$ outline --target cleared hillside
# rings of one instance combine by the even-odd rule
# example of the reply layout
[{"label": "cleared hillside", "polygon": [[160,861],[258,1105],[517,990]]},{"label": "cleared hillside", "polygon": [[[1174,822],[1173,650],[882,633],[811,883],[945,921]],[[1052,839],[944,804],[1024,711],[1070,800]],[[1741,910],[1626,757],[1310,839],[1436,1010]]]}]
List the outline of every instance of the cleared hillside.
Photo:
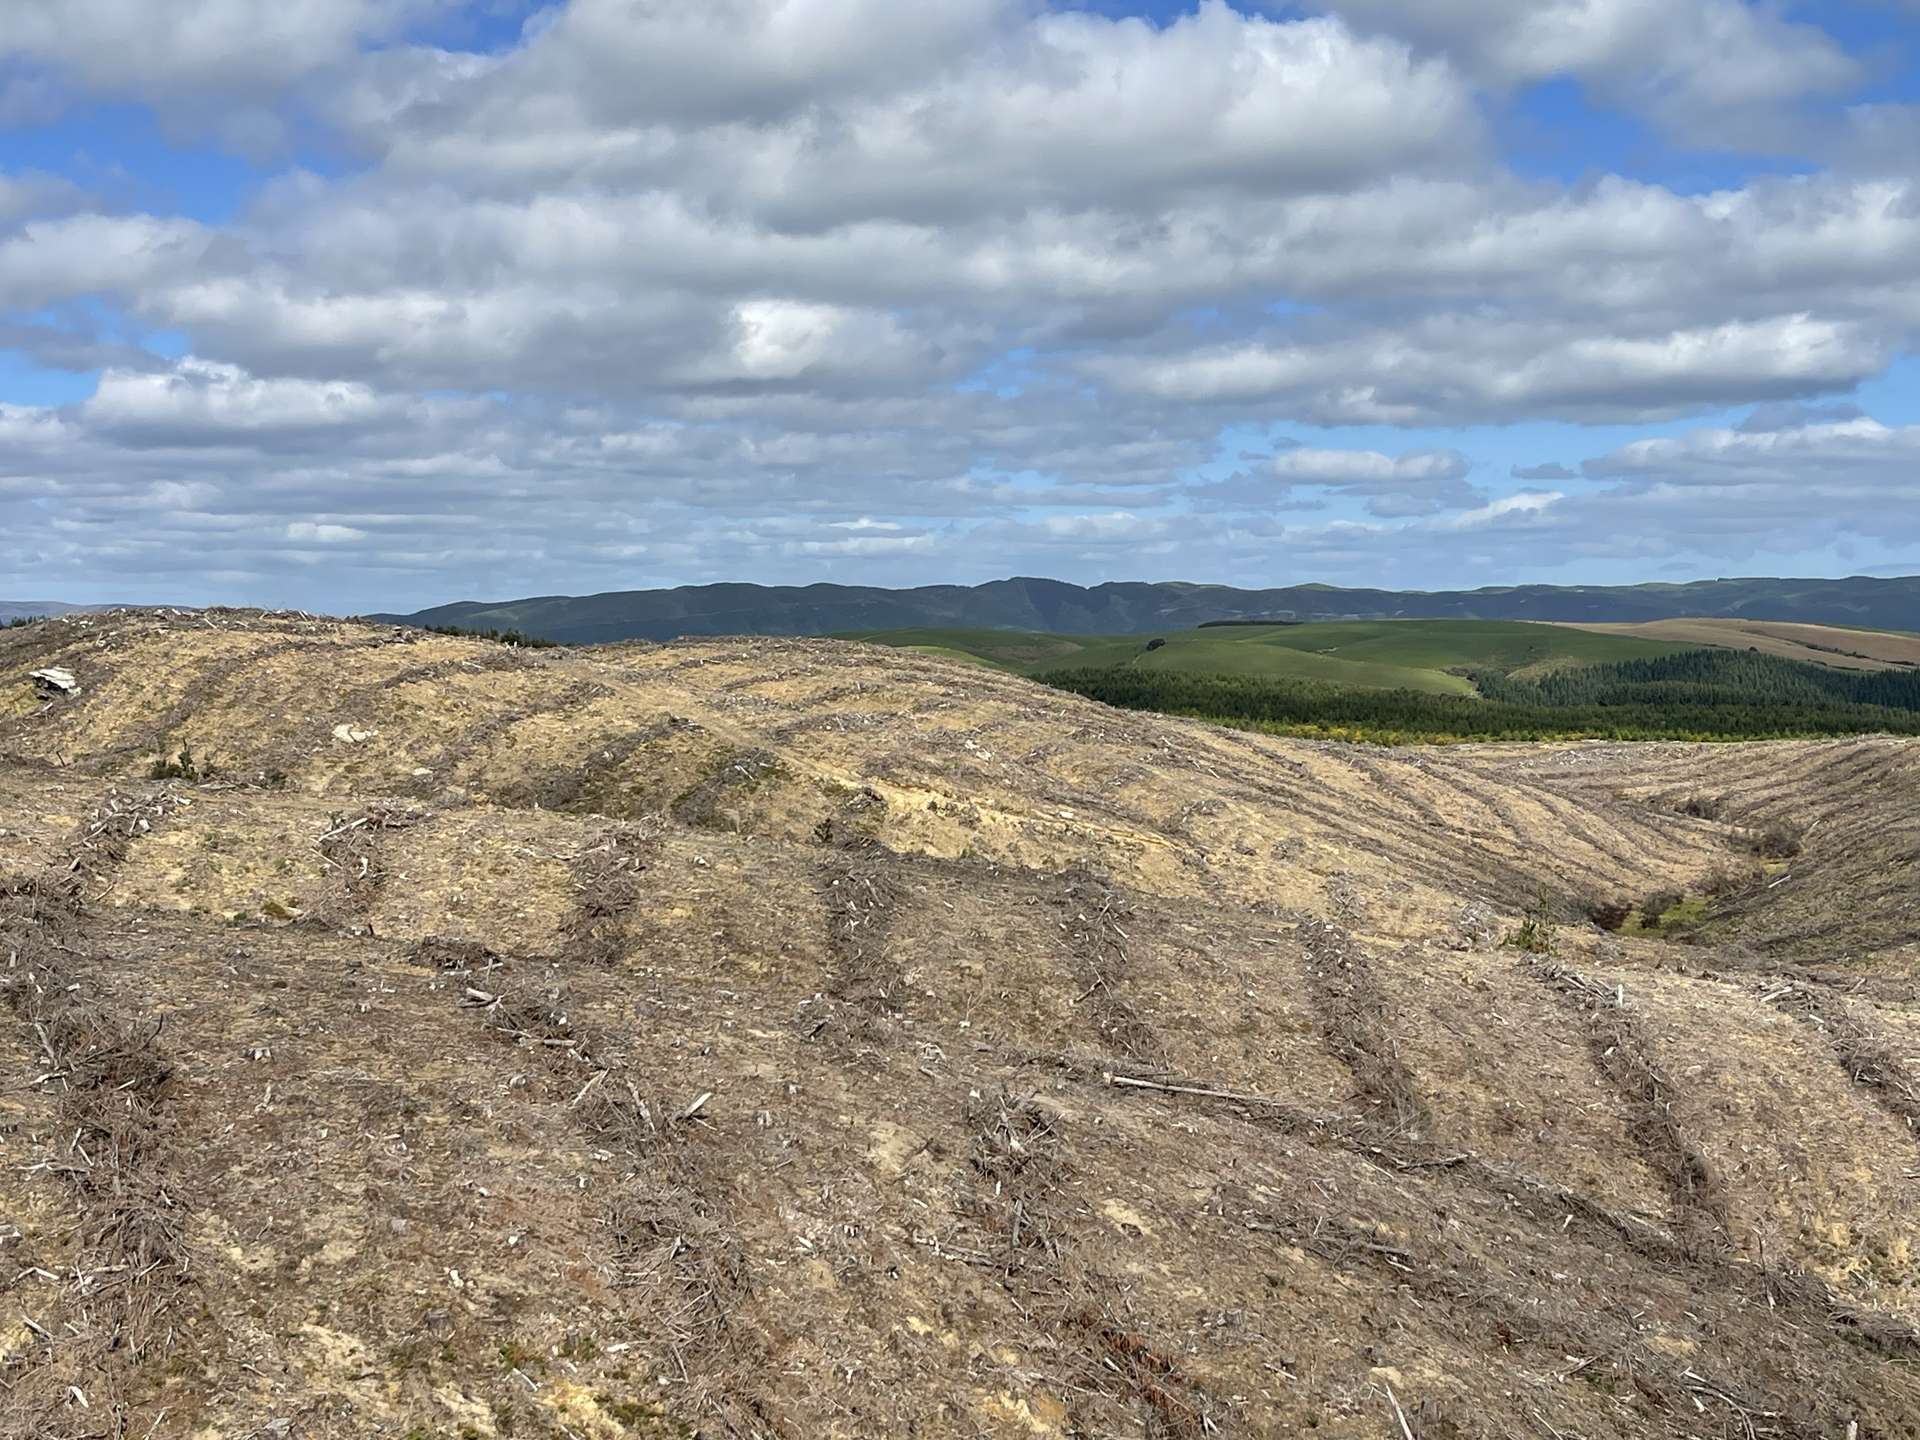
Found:
[{"label": "cleared hillside", "polygon": [[[529,652],[387,626],[216,612],[72,617],[0,634],[0,1217],[2,1433],[56,1436],[1583,1436],[1905,1436],[1920,1432],[1920,979],[1920,748],[1903,741],[1373,750],[1286,741],[1109,709],[981,667],[834,641],[754,640]],[[1715,892],[1694,944],[1607,934],[1573,917],[1579,899]],[[1532,912],[1551,953],[1503,946]],[[1798,854],[1752,853],[1774,824],[1791,827]],[[28,679],[47,665],[73,673],[71,697]]]},{"label": "cleared hillside", "polygon": [[1586,632],[1682,644],[1748,649],[1842,669],[1876,670],[1920,665],[1920,634],[1780,622],[1691,618],[1627,624],[1581,624],[1575,627]]}]

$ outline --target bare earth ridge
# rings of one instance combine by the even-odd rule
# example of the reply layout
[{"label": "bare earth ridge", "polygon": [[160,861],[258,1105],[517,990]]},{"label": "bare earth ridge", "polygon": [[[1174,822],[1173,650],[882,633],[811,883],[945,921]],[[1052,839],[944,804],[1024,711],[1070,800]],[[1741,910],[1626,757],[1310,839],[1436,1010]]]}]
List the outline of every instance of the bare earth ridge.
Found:
[{"label": "bare earth ridge", "polygon": [[[1273,739],[1109,709],[985,669],[834,641],[722,640],[542,652],[300,615],[142,613],[63,617],[0,637],[0,1433],[54,1437],[794,1436],[1901,1437],[1920,1434],[1920,749],[1909,741],[1373,750]],[[1569,899],[1719,891],[1698,943],[1609,935],[1576,918]],[[1779,821],[1805,832],[1800,855],[1760,869],[1743,837]],[[1550,917],[1550,954],[1502,945],[1530,909]],[[73,672],[77,695],[46,694],[28,675],[50,665]]]},{"label": "bare earth ridge", "polygon": [[1836,668],[1876,671],[1920,665],[1920,635],[1802,623],[1701,618],[1629,623],[1560,622],[1574,628],[1600,633],[1727,648],[1748,649]]}]

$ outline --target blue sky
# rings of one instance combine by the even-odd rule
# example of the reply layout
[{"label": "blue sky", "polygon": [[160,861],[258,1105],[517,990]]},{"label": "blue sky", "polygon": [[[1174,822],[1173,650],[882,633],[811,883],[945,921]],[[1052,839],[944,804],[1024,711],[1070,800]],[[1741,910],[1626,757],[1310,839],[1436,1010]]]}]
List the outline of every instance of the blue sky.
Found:
[{"label": "blue sky", "polygon": [[0,44],[0,526],[0,595],[388,608],[466,597],[749,579],[897,584],[1004,576],[1453,586],[1726,574],[1920,571],[1920,176],[1920,7],[1909,0],[1788,6],[1696,0],[1329,0],[1322,5],[833,0],[308,1],[16,0]]}]

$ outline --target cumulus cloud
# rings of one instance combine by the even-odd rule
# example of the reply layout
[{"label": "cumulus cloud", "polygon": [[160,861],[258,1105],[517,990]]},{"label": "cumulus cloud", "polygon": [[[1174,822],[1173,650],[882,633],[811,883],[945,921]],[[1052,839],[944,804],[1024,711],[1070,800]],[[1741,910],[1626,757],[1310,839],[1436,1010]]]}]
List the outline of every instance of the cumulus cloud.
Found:
[{"label": "cumulus cloud", "polygon": [[311,71],[354,58],[364,42],[392,37],[434,10],[451,8],[451,0],[173,0],[161,6],[143,0],[9,0],[4,28],[0,30],[0,64],[43,68],[53,79],[92,94],[149,99],[177,99],[211,92],[228,99],[245,92],[269,99]]},{"label": "cumulus cloud", "polygon": [[1300,447],[1283,451],[1270,462],[1271,475],[1280,483],[1283,498],[1297,488],[1315,487],[1364,499],[1368,512],[1382,517],[1427,514],[1474,504],[1480,494],[1464,481],[1472,466],[1466,455],[1454,450],[1418,450],[1393,456],[1377,451]]},{"label": "cumulus cloud", "polygon": [[1920,472],[1913,463],[1920,450],[1920,426],[1890,427],[1862,414],[1849,418],[1803,418],[1799,423],[1758,428],[1713,428],[1635,442],[1583,464],[1585,475],[1605,478],[1644,476],[1672,484],[1802,485],[1813,479],[1867,486],[1887,502],[1920,500]]},{"label": "cumulus cloud", "polygon": [[1818,26],[1787,20],[1774,6],[1738,0],[1327,0],[1327,8],[1369,28],[1400,36],[1451,57],[1491,83],[1508,87],[1567,75],[1584,81],[1605,101],[1631,109],[1687,137],[1724,144],[1771,143],[1787,132],[1788,106],[1809,98],[1841,94],[1861,79],[1863,66]]},{"label": "cumulus cloud", "polygon": [[1802,313],[1678,330],[1597,334],[1573,321],[1440,315],[1373,330],[1326,327],[1291,339],[1253,340],[1170,355],[1098,357],[1087,367],[1112,385],[1168,401],[1202,404],[1267,403],[1319,424],[1422,424],[1517,420],[1531,415],[1594,421],[1660,419],[1765,396],[1804,396],[1849,386],[1882,369],[1893,356],[1892,336],[1865,321],[1833,321]]},{"label": "cumulus cloud", "polygon": [[413,406],[397,399],[379,396],[367,385],[349,381],[313,382],[294,379],[257,380],[235,367],[189,358],[167,372],[110,370],[102,374],[95,394],[79,407],[79,415],[100,435],[134,447],[253,444],[297,434],[357,431],[401,420]]},{"label": "cumulus cloud", "polygon": [[[1091,577],[1160,562],[1203,578],[1263,579],[1278,562],[1376,578],[1393,555],[1412,581],[1566,555],[1598,565],[1733,554],[1766,536],[1743,518],[1713,536],[1700,495],[1727,486],[1783,531],[1837,544],[1867,535],[1868,455],[1898,452],[1834,398],[1889,369],[1920,333],[1920,191],[1895,108],[1837,108],[1829,168],[1702,189],[1613,174],[1571,186],[1517,176],[1502,163],[1506,100],[1561,75],[1691,143],[1761,143],[1805,101],[1849,96],[1863,69],[1824,32],[1739,0],[1335,1],[1259,7],[1204,0],[1164,23],[1027,0],[569,0],[512,7],[487,48],[458,49],[463,7],[426,0],[15,1],[0,37],[0,108],[138,102],[178,136],[212,136],[257,158],[258,182],[228,217],[139,212],[52,175],[0,173],[0,347],[98,379],[85,400],[0,406],[0,519],[37,537],[5,559],[26,580],[109,574],[180,584],[197,537],[220,535],[228,598],[268,598],[294,563],[371,599],[428,601],[480,582],[497,591],[752,577],[979,578],[1014,567]],[[1745,421],[1569,464],[1477,464],[1478,425],[1684,423],[1734,406]],[[314,138],[327,172],[297,169],[274,145],[294,132]],[[1324,430],[1278,455],[1246,436]],[[1797,498],[1762,463],[1815,476]],[[1588,454],[1574,432],[1545,453]]]}]

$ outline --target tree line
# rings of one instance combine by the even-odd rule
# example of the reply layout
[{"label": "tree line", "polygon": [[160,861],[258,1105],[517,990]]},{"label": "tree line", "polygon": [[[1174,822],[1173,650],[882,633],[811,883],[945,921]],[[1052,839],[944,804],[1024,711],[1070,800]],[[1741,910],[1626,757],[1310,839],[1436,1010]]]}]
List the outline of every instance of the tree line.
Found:
[{"label": "tree line", "polygon": [[1867,706],[1920,712],[1920,671],[1844,671],[1756,651],[1700,649],[1663,656],[1557,669],[1527,680],[1494,670],[1471,672],[1470,679],[1487,699],[1522,705],[1544,704],[1556,707],[1661,705],[1675,707],[1730,704],[1784,707]]},{"label": "tree line", "polygon": [[1902,672],[1829,672],[1808,663],[1741,652],[1703,650],[1654,659],[1605,663],[1557,671],[1530,680],[1488,670],[1470,675],[1481,696],[1354,688],[1287,678],[1183,673],[1130,668],[1058,670],[1039,676],[1044,682],[1118,707],[1191,717],[1273,733],[1388,743],[1549,740],[1590,738],[1624,740],[1752,740],[1873,733],[1920,734],[1920,677]]}]

